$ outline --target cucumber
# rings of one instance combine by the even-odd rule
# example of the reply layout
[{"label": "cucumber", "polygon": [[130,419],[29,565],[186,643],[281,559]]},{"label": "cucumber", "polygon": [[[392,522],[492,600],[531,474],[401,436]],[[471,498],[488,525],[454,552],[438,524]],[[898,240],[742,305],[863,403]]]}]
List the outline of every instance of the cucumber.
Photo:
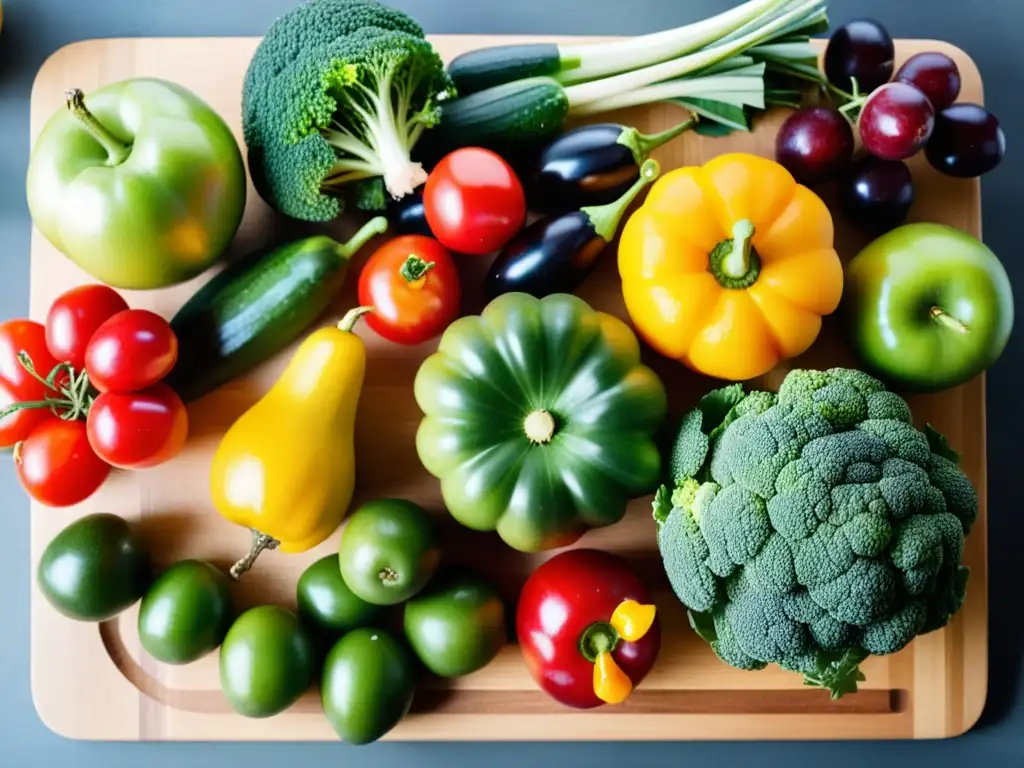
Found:
[{"label": "cucumber", "polygon": [[387,219],[381,216],[370,220],[344,245],[325,235],[316,235],[284,244],[267,251],[253,252],[233,263],[211,279],[179,309],[170,324],[178,339],[178,361],[165,381],[186,403],[195,400],[252,369],[288,346],[327,309],[343,285],[351,258],[372,237],[387,230]]},{"label": "cucumber", "polygon": [[551,43],[535,44],[513,44],[475,50],[457,56],[449,64],[448,71],[460,96],[465,96],[498,85],[532,77],[555,75],[562,67],[558,46]]},{"label": "cucumber", "polygon": [[535,77],[496,86],[443,103],[440,124],[423,137],[451,148],[470,145],[484,146],[507,143],[517,143],[545,141],[562,131],[570,104],[561,84],[548,77]]}]

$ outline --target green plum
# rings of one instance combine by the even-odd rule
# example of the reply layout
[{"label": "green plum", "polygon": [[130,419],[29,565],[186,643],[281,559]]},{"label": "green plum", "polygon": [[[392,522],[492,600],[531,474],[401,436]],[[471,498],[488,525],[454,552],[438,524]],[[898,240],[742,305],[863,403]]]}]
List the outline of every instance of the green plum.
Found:
[{"label": "green plum", "polygon": [[239,713],[247,717],[260,718],[273,716],[289,708],[312,684],[316,666],[314,642],[308,631],[302,624],[297,615],[279,606],[264,605],[252,608],[240,615],[231,626],[221,646],[219,664],[221,688],[230,705]]},{"label": "green plum", "polygon": [[185,560],[173,564],[153,584],[143,598],[139,611],[138,628],[141,645],[154,659],[171,664],[184,664],[192,662],[212,651],[222,642],[231,623],[231,607],[230,580],[224,572],[208,562],[197,560]]},{"label": "green plum", "polygon": [[915,222],[895,229],[871,242],[847,265],[842,309],[847,335],[866,370],[904,390],[925,392],[946,389],[967,382],[991,366],[1004,351],[1014,322],[1014,304],[1009,278],[999,259],[987,246],[969,234],[945,225]]},{"label": "green plum", "polygon": [[46,600],[66,617],[83,621],[102,621],[112,618],[139,600],[151,583],[152,573],[149,552],[126,519],[111,514],[97,513],[82,517],[65,527],[45,548],[37,568],[37,583]]},{"label": "green plum", "polygon": [[413,658],[404,645],[385,631],[374,628],[360,628],[348,633],[333,646],[324,663],[321,682],[321,701],[325,715],[338,736],[347,743],[359,745],[376,741],[397,725],[409,710],[415,693],[415,674]]},{"label": "green plum", "polygon": [[403,602],[419,592],[435,572],[440,559],[439,534],[435,521],[427,511],[410,501],[402,499],[383,499],[367,503],[354,512],[342,531],[338,555],[342,577],[353,593],[363,600],[378,605],[393,605]]},{"label": "green plum", "polygon": [[505,608],[495,586],[477,573],[461,566],[452,566],[441,570],[424,590],[407,602],[404,609],[404,630],[412,649],[427,669],[439,676],[452,677],[470,674],[492,661],[507,640]]},{"label": "green plum", "polygon": [[329,554],[311,564],[302,574],[297,584],[297,604],[300,617],[319,633],[334,639],[352,629],[377,623],[386,611],[385,607],[369,603],[354,594],[342,578],[337,554]]}]

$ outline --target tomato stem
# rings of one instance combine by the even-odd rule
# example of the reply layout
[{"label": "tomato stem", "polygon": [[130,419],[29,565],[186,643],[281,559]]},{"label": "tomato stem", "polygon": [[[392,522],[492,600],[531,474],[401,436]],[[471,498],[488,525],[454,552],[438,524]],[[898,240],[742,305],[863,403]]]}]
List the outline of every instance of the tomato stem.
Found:
[{"label": "tomato stem", "polygon": [[617,631],[610,623],[603,621],[597,621],[586,627],[580,636],[578,645],[581,653],[589,662],[594,663],[601,653],[611,653],[618,645],[620,637]]},{"label": "tomato stem", "polygon": [[417,256],[410,254],[403,264],[400,269],[400,274],[408,283],[414,283],[424,278],[427,272],[431,269],[436,266],[435,262],[428,262]]},{"label": "tomato stem", "polygon": [[246,572],[250,570],[261,553],[265,550],[276,550],[280,544],[278,540],[268,535],[251,528],[252,538],[250,549],[246,556],[241,559],[231,566],[229,573],[232,579],[237,580]]},{"label": "tomato stem", "polygon": [[[41,400],[16,402],[0,411],[0,421],[14,413],[22,410],[47,408],[57,416],[65,420],[71,421],[85,418],[94,400],[94,394],[86,370],[76,373],[69,363],[60,363],[44,378],[40,376],[27,352],[21,349],[17,356],[19,362],[29,375],[49,389],[61,395],[61,397],[45,397]],[[58,386],[57,379],[63,374],[67,374],[68,382],[66,386]]]}]

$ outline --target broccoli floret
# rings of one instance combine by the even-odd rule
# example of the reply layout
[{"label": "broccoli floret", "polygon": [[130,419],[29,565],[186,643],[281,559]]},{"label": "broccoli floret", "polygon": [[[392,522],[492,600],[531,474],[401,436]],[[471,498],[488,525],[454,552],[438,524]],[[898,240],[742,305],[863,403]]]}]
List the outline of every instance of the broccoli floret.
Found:
[{"label": "broccoli floret", "polygon": [[385,208],[388,196],[398,199],[411,192],[427,178],[423,167],[411,160],[411,152],[424,130],[436,124],[440,116],[440,101],[455,92],[440,56],[426,40],[420,26],[406,14],[371,0],[308,0],[274,22],[252,57],[243,85],[243,136],[248,149],[250,170],[259,193],[279,211],[296,219],[327,221],[339,216],[346,199],[369,211]]},{"label": "broccoli floret", "polygon": [[759,669],[771,663],[803,674],[808,684],[829,688],[834,698],[857,690],[860,663],[870,654],[891,654],[904,648],[916,635],[944,627],[963,604],[969,573],[960,563],[966,536],[978,513],[978,496],[958,464],[958,456],[935,430],[917,431],[906,402],[868,374],[846,368],[823,371],[795,370],[788,374],[777,393],[753,392],[738,400],[731,394],[729,410],[713,419],[700,405],[684,417],[673,450],[677,469],[686,468],[691,474],[673,478],[674,490],[662,488],[655,499],[659,549],[673,590],[690,611],[692,625],[724,662],[741,669]]}]

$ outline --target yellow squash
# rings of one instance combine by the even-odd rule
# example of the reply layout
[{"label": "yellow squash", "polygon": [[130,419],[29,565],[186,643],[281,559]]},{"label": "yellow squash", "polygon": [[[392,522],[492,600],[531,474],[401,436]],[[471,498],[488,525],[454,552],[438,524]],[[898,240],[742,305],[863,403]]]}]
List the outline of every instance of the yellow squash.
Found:
[{"label": "yellow squash", "polygon": [[362,307],[351,310],[339,324],[314,331],[303,341],[273,387],[232,425],[219,444],[211,466],[211,493],[216,510],[226,519],[252,530],[251,552],[230,569],[234,579],[249,569],[262,550],[275,549],[289,553],[303,552],[321,543],[338,528],[348,509],[354,489],[354,423],[366,368],[366,351],[361,339],[352,330],[357,320],[370,309]]}]

